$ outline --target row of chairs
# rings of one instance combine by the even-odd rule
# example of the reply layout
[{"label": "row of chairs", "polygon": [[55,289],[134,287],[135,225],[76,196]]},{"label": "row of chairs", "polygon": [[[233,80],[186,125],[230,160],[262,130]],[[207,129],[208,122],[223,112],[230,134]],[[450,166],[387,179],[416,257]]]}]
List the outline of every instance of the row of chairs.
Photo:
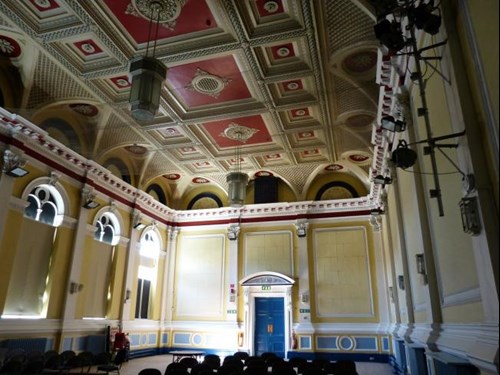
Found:
[{"label": "row of chairs", "polygon": [[219,356],[212,354],[206,355],[202,363],[193,358],[184,358],[177,362],[169,364],[164,375],[214,375],[215,372],[218,375],[269,375],[269,369],[271,369],[271,375],[357,375],[356,366],[354,361],[346,360],[341,360],[333,362],[323,359],[317,359],[309,361],[304,358],[296,357],[286,360],[279,357],[274,353],[264,353],[259,356],[251,356],[244,352],[237,352],[232,355],[226,356],[222,362]]},{"label": "row of chairs", "polygon": [[127,358],[127,354],[126,350],[119,351],[113,359],[111,353],[105,352],[99,353],[95,355],[89,351],[84,351],[77,354],[71,350],[64,351],[60,353],[54,350],[50,350],[45,352],[35,351],[27,353],[21,349],[16,349],[8,352],[2,362],[0,368],[0,374],[54,374],[70,372],[79,369],[81,373],[90,372],[91,368],[95,366],[95,372],[104,372],[108,374],[111,372],[119,372],[121,365]]}]

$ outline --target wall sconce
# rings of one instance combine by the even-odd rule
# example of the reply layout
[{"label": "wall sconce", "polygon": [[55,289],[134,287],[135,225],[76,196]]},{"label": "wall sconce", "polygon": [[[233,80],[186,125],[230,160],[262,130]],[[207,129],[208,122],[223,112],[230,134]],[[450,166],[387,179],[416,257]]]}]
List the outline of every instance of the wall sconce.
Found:
[{"label": "wall sconce", "polygon": [[481,233],[481,225],[476,197],[471,197],[467,198],[462,198],[459,204],[461,215],[463,230],[466,233],[476,236]]},{"label": "wall sconce", "polygon": [[139,221],[140,222],[136,222],[133,226],[134,229],[141,230],[144,228],[145,228],[146,224],[143,223]]},{"label": "wall sconce", "polygon": [[401,290],[405,290],[405,284],[404,275],[398,275],[397,280],[399,289]]},{"label": "wall sconce", "polygon": [[70,284],[69,291],[70,294],[74,294],[78,292],[82,291],[83,287],[83,284],[82,284],[75,282],[72,281]]},{"label": "wall sconce", "polygon": [[370,210],[370,214],[376,216],[383,214],[384,214],[384,211],[380,208],[375,208]]},{"label": "wall sconce", "polygon": [[9,150],[5,150],[3,159],[4,159],[2,171],[7,175],[14,177],[23,177],[30,172],[23,168],[26,164],[26,160],[20,158],[20,157]]},{"label": "wall sconce", "polygon": [[394,117],[390,116],[386,116],[381,119],[381,128],[392,132],[403,132],[406,128],[406,122],[399,120],[395,120]]},{"label": "wall sconce", "polygon": [[240,227],[239,226],[231,225],[228,229],[228,231],[227,236],[230,241],[237,240],[240,229]]},{"label": "wall sconce", "polygon": [[95,201],[96,195],[96,194],[91,191],[85,188],[82,192],[82,198],[83,202],[82,207],[86,209],[93,209],[99,207],[100,205],[99,203]]}]

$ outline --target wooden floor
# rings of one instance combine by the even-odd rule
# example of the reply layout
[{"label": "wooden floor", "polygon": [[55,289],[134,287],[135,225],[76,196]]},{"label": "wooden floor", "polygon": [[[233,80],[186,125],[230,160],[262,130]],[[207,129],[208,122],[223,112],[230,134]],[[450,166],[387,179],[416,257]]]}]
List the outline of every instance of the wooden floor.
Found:
[{"label": "wooden floor", "polygon": [[[172,356],[167,354],[168,355],[162,355],[132,359],[128,362],[124,363],[120,372],[121,375],[137,375],[140,370],[146,368],[157,368],[164,374],[167,365],[172,362]],[[387,364],[375,363],[357,362],[356,364],[358,375],[392,375],[391,366]]]}]

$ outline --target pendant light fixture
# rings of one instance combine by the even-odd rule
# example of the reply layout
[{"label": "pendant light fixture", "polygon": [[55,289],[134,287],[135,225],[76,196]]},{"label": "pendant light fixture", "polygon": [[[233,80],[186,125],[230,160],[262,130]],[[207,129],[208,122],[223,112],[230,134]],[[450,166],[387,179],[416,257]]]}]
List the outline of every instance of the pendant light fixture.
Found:
[{"label": "pendant light fixture", "polygon": [[241,143],[246,139],[244,135],[244,127],[235,126],[232,129],[233,136],[231,138],[236,140],[238,143],[235,148],[234,169],[226,176],[226,180],[229,186],[228,191],[229,202],[231,207],[241,207],[244,203],[246,195],[246,190],[249,178],[247,174],[242,172],[241,168]]},{"label": "pendant light fixture", "polygon": [[[146,49],[146,55],[133,58],[130,62],[130,66],[131,86],[129,104],[130,102],[132,115],[136,120],[143,121],[149,121],[153,120],[159,107],[162,87],[166,77],[167,69],[165,65],[155,57],[156,47],[160,17],[160,13],[164,10],[160,1],[151,0],[149,6],[150,6],[148,39]],[[152,56],[148,56],[151,39],[151,35],[153,20],[156,14],[156,26]]]}]

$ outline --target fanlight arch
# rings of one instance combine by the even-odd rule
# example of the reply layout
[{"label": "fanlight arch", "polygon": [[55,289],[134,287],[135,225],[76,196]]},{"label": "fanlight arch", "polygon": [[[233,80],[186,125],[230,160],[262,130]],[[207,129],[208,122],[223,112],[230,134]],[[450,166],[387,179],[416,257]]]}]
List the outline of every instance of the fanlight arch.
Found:
[{"label": "fanlight arch", "polygon": [[65,206],[63,198],[59,191],[53,185],[47,184],[39,184],[31,189],[26,198],[29,203],[24,212],[25,216],[37,221],[39,221],[55,227],[59,226],[63,221],[65,210]]},{"label": "fanlight arch", "polygon": [[94,234],[94,238],[98,241],[108,243],[113,246],[118,244],[120,237],[121,231],[121,227],[118,219],[114,213],[110,212],[104,212],[97,218],[94,224],[96,228],[96,230]]}]

